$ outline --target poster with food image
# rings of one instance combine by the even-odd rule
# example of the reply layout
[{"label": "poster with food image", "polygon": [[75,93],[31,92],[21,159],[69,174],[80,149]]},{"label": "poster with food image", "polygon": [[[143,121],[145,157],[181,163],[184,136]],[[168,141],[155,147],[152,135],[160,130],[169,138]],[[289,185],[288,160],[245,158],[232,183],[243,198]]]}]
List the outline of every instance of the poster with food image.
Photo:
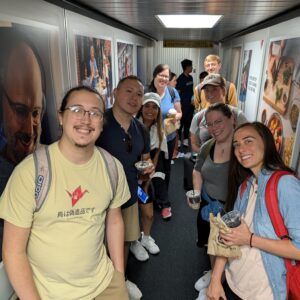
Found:
[{"label": "poster with food image", "polygon": [[258,121],[262,122],[269,127],[274,137],[276,147],[287,165],[295,168],[297,164],[297,160],[299,155],[299,145],[295,145],[296,135],[300,134],[298,129],[299,125],[300,97],[300,54],[298,49],[300,48],[300,37],[287,39],[275,39],[270,41],[266,56],[266,60],[262,90],[262,100],[260,104],[258,115]]},{"label": "poster with food image", "polygon": [[282,115],[286,113],[290,92],[292,81],[292,77],[295,65],[295,59],[287,53],[286,46],[287,48],[287,40],[280,40],[278,41],[274,41],[270,43],[267,64],[268,62],[266,73],[267,77],[264,83],[264,92],[263,99]]}]

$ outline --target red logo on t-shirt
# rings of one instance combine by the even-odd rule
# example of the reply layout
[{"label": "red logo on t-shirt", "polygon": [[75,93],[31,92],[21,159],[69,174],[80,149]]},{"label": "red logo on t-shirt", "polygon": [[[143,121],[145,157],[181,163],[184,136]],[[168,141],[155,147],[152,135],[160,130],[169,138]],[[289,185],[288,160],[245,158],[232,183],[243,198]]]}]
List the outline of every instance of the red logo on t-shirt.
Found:
[{"label": "red logo on t-shirt", "polygon": [[75,206],[75,205],[83,196],[86,192],[88,192],[87,190],[83,191],[81,190],[81,186],[80,186],[76,188],[72,194],[68,191],[67,192],[71,198],[72,202],[72,207]]}]

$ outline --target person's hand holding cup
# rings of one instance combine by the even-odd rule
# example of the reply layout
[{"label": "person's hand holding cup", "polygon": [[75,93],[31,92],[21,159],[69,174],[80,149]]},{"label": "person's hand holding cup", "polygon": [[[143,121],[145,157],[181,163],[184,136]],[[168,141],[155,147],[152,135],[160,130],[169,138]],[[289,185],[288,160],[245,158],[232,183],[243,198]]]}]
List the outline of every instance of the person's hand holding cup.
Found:
[{"label": "person's hand holding cup", "polygon": [[176,117],[177,113],[176,109],[172,108],[170,110],[169,108],[168,114],[168,118],[173,120],[171,121],[175,124],[177,121]]},{"label": "person's hand holding cup", "polygon": [[191,208],[196,210],[200,208],[201,199],[200,195],[200,191],[198,190],[191,190],[186,193],[187,201],[188,204]]},{"label": "person's hand holding cup", "polygon": [[234,228],[239,226],[241,223],[241,216],[239,211],[237,210],[233,210],[227,213],[222,216],[222,219],[226,225],[230,228]]},{"label": "person's hand holding cup", "polygon": [[138,171],[139,175],[139,179],[143,180],[141,181],[146,181],[150,179],[148,178],[152,176],[150,175],[154,172],[155,168],[151,160],[142,160],[136,163],[135,162],[135,166]]}]

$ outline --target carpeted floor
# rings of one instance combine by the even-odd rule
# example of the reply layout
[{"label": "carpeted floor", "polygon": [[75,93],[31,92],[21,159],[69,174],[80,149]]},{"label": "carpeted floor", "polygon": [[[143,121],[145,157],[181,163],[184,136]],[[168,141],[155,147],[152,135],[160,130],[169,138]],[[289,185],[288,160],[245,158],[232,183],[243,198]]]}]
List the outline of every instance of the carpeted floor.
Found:
[{"label": "carpeted floor", "polygon": [[140,262],[135,259],[133,255],[130,255],[127,270],[127,275],[130,280],[137,284],[143,294],[142,300],[195,300],[198,294],[194,288],[195,281],[202,275],[203,271],[208,270],[209,263],[205,250],[196,246],[196,216],[197,212],[189,208],[186,203],[185,196],[185,192],[183,188],[183,158],[178,158],[172,168],[169,195],[171,201],[173,217],[170,221],[163,221],[159,211],[155,211],[155,217],[152,232],[152,236],[156,241],[161,251],[159,255],[155,256],[150,255],[150,259],[146,262]]}]

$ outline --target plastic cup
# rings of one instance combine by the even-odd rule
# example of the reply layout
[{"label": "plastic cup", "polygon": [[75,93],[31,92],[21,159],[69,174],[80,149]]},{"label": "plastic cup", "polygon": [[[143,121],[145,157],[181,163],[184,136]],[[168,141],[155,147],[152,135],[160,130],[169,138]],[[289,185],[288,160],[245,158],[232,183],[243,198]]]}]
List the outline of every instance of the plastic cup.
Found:
[{"label": "plastic cup", "polygon": [[239,211],[235,210],[231,211],[222,216],[222,219],[226,225],[230,228],[233,228],[239,226],[241,223],[241,216]]},{"label": "plastic cup", "polygon": [[192,209],[196,209],[195,210],[200,208],[201,199],[200,194],[200,192],[199,191],[191,190],[187,192],[186,195]]},{"label": "plastic cup", "polygon": [[148,161],[142,161],[144,160],[140,161],[136,163],[135,162],[135,166],[139,173],[143,174],[146,169],[150,166],[150,162]]},{"label": "plastic cup", "polygon": [[175,109],[171,108],[168,112],[168,117],[171,118],[175,118],[176,116],[177,111]]}]

